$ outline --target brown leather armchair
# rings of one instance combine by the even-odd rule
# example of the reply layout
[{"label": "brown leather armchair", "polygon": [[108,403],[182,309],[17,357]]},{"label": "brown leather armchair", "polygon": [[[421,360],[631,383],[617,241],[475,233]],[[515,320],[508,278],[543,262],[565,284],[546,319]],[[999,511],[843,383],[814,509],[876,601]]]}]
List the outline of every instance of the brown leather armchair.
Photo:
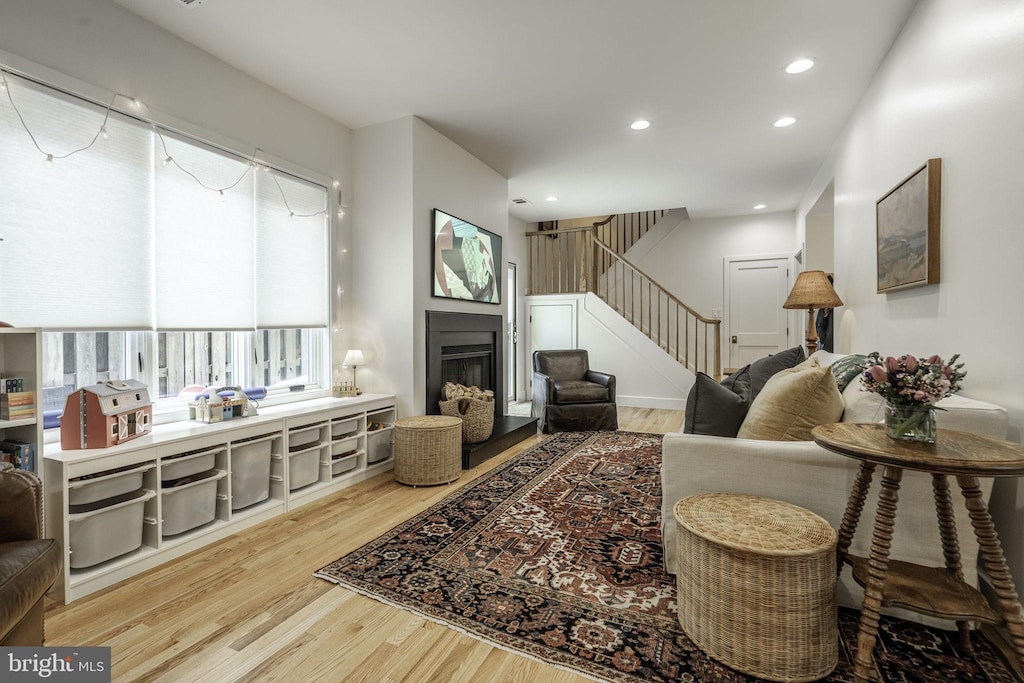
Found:
[{"label": "brown leather armchair", "polygon": [[564,431],[616,430],[618,425],[615,398],[616,383],[614,375],[594,371],[589,368],[589,359],[587,350],[547,350],[535,351],[533,355],[533,398],[531,416],[539,418],[539,428],[545,433]]},{"label": "brown leather armchair", "polygon": [[32,473],[15,468],[9,463],[0,463],[0,646],[42,646],[44,639],[43,615],[45,594],[57,578],[62,568],[62,557],[58,543],[52,539],[42,539],[42,489],[40,480]]}]

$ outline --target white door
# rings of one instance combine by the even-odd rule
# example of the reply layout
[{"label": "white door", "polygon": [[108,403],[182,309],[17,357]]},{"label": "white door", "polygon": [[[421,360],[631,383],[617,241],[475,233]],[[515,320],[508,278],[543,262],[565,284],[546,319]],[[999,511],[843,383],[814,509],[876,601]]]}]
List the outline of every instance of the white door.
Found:
[{"label": "white door", "polygon": [[728,368],[739,368],[762,357],[784,350],[788,345],[788,311],[782,308],[789,291],[789,257],[762,257],[752,258],[730,257],[726,259],[727,273],[725,286],[728,353]]},{"label": "white door", "polygon": [[507,318],[508,322],[507,337],[507,349],[506,360],[508,368],[507,385],[508,400],[515,403],[518,397],[517,383],[518,367],[517,359],[518,349],[518,327],[517,310],[518,306],[517,285],[517,275],[516,264],[509,262],[508,267],[505,294],[507,305]]},{"label": "white door", "polygon": [[571,349],[577,348],[576,335],[576,302],[562,300],[543,303],[528,302],[529,333],[530,346],[528,352],[526,372],[529,390],[532,395],[532,376],[533,372],[532,355],[534,350]]}]

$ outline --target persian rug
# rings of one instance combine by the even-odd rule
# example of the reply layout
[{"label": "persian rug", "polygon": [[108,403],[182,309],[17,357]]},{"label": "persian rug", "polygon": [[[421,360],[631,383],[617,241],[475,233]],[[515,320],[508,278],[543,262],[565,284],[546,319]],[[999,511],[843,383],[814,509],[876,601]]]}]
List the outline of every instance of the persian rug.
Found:
[{"label": "persian rug", "polygon": [[[660,524],[660,487],[661,435],[620,432],[557,433],[375,540],[316,572],[316,576],[504,648],[600,681],[747,681],[752,679],[708,658],[685,635],[677,622],[674,577],[663,570]],[[993,645],[975,632],[975,658],[960,657],[955,649],[956,633],[883,617],[874,657],[877,671],[884,681],[1016,681],[1012,672]],[[840,615],[840,662],[828,681],[852,681],[852,655],[856,647],[858,611],[842,609]]]}]

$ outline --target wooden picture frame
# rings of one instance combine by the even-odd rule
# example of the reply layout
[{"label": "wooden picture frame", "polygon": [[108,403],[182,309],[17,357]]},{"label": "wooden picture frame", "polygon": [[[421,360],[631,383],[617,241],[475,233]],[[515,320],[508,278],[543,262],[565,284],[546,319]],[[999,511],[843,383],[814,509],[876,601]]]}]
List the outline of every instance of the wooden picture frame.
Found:
[{"label": "wooden picture frame", "polygon": [[876,238],[877,292],[882,293],[920,286],[940,283],[940,217],[941,195],[941,159],[933,158],[917,169],[876,202]]}]

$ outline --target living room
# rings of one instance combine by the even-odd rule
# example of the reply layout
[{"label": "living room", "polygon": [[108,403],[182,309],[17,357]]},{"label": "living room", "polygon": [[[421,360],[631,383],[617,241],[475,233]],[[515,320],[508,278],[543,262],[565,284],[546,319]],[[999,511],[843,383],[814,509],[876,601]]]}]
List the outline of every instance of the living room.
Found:
[{"label": "living room", "polygon": [[[1024,151],[1019,122],[1024,106],[1019,64],[1024,63],[1024,14],[1015,2],[920,1],[916,4],[847,120],[792,203],[768,209],[793,223],[788,251],[795,254],[805,242],[806,216],[828,186],[834,185],[834,272],[844,307],[837,309],[836,352],[962,356],[970,373],[963,394],[1007,409],[1009,440],[1019,444],[1024,436],[1024,372],[992,351],[1005,339],[1019,339],[1024,332],[1020,302],[1024,277],[1015,260],[1024,246],[1017,227],[1024,205],[1012,165]],[[190,44],[114,2],[90,0],[83,2],[5,2],[0,9],[0,64],[102,101],[117,91],[136,95],[166,123],[236,151],[258,146],[277,160],[341,183],[332,200],[348,212],[336,225],[330,289],[332,361],[339,366],[347,349],[364,347],[373,351],[372,363],[358,369],[361,388],[395,396],[399,415],[424,414],[425,311],[485,312],[481,306],[432,299],[427,283],[430,269],[429,208],[444,208],[504,237],[507,259],[525,268],[527,220],[510,215],[510,181],[419,118],[397,110],[393,119],[351,129]],[[189,611],[212,618],[232,608],[205,598],[230,582],[195,573],[185,562],[176,562],[123,589],[108,589],[103,605],[63,608],[48,625],[70,646],[69,634],[110,633],[106,645],[129,643],[116,660],[139,678],[195,679],[231,660],[239,679],[287,678],[289,671],[305,670],[310,679],[333,680],[311,655],[308,669],[290,668],[277,656],[285,630],[314,633],[287,641],[299,651],[306,642],[371,644],[378,664],[395,654],[416,627],[431,631],[433,640],[415,640],[419,667],[441,681],[457,674],[428,666],[432,649],[441,652],[437,666],[453,651],[475,664],[478,678],[497,677],[513,656],[441,633],[442,629],[359,607],[367,621],[334,615],[364,599],[307,576],[281,575],[264,582],[288,597],[240,596],[237,611],[245,620],[231,629],[202,625],[202,616],[176,621]],[[940,284],[878,295],[875,282],[875,202],[928,158],[942,158],[942,278]],[[290,555],[309,552],[286,539],[297,521],[323,528],[309,544],[327,544],[340,533],[348,550],[376,536],[376,516],[396,522],[446,496],[449,487],[396,492],[377,484],[344,493],[344,525],[325,507],[271,521],[267,537],[224,540],[221,561],[236,567],[238,584],[261,553],[260,570],[271,572]],[[1024,526],[1019,479],[996,480],[990,503],[1013,578],[1024,582]],[[167,601],[119,634],[116,610],[162,597]],[[184,670],[171,664],[177,655],[204,648],[204,643],[218,643],[217,655],[191,660]],[[522,677],[556,681],[563,673],[523,659]],[[803,318],[797,317],[791,340],[799,345]],[[629,367],[598,367],[625,377]],[[298,595],[284,591],[298,580],[304,583]],[[801,124],[813,122],[813,112],[801,112]],[[656,208],[632,205],[612,211]],[[524,347],[518,366],[528,367]],[[747,210],[749,224],[762,220]],[[328,551],[330,561],[346,550]],[[147,670],[147,657],[161,663]]]}]

